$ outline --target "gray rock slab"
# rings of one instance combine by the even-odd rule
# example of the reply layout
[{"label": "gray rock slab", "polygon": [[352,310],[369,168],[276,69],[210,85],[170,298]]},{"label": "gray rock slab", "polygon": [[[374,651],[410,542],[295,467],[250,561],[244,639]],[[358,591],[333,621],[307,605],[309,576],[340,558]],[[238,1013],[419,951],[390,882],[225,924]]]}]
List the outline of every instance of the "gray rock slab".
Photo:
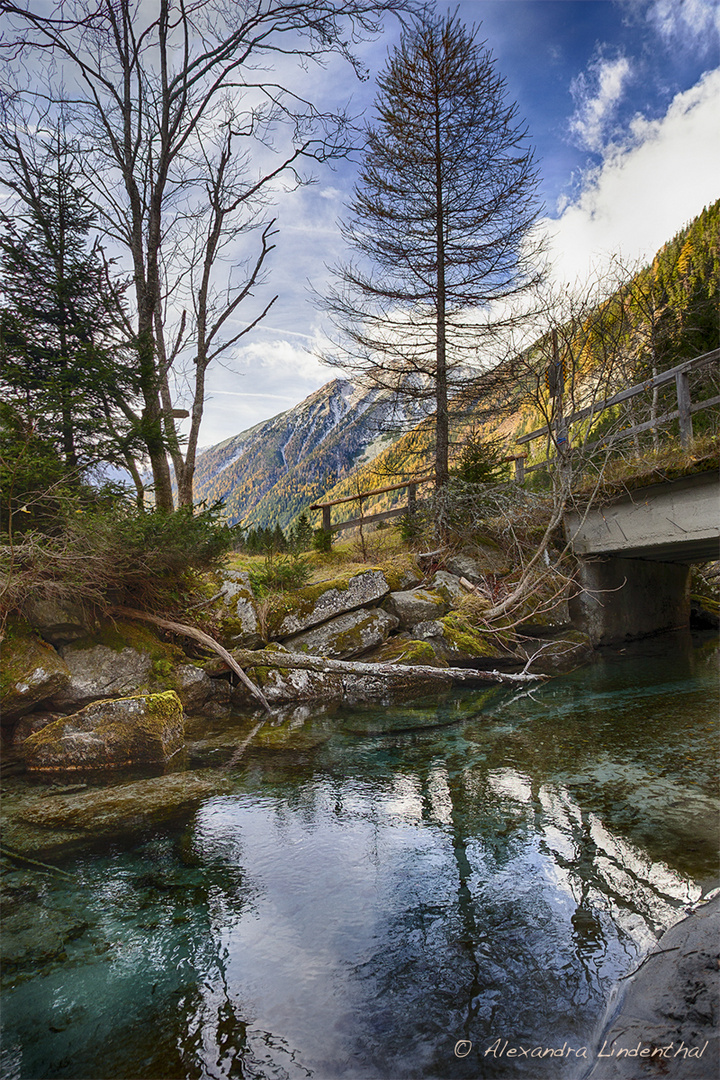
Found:
[{"label": "gray rock slab", "polygon": [[645,1076],[666,1076],[674,1080],[711,1080],[720,1075],[720,1030],[717,1023],[720,1010],[720,899],[719,895],[695,909],[689,916],[669,929],[631,977],[623,980],[607,1023],[594,1051],[593,1063],[583,1080],[637,1080]]},{"label": "gray rock slab", "polygon": [[291,637],[331,619],[343,613],[377,602],[389,593],[389,586],[381,570],[368,570],[350,578],[346,588],[332,587],[321,594],[306,611],[293,611],[287,614],[281,623],[277,637],[282,638]]},{"label": "gray rock slab", "polygon": [[359,656],[371,649],[381,645],[399,625],[397,617],[381,609],[366,609],[362,608],[352,612],[347,612],[317,627],[284,642],[286,648],[290,651],[341,659]]},{"label": "gray rock slab", "polygon": [[439,618],[449,610],[449,604],[440,594],[424,589],[391,592],[385,605],[386,609],[396,616],[402,629],[410,629],[419,623]]},{"label": "gray rock slab", "polygon": [[147,684],[152,668],[152,659],[149,653],[127,646],[119,650],[100,644],[89,647],[71,644],[62,647],[61,653],[71,676],[61,691],[52,696],[52,707],[64,710],[81,707],[94,700],[130,694]]}]

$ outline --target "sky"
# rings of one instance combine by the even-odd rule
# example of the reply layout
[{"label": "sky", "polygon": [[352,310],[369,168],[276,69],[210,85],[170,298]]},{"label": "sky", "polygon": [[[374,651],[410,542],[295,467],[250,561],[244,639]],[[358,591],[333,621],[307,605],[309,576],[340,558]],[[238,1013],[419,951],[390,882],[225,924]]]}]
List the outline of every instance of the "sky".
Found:
[{"label": "sky", "polygon": [[[650,259],[658,248],[720,195],[720,0],[463,0],[451,4],[437,3],[438,11],[457,9],[463,22],[479,26],[478,36],[491,50],[520,116],[526,121],[539,165],[542,224],[548,235],[554,276],[559,283],[581,281],[616,253],[627,262]],[[310,286],[322,293],[330,265],[347,256],[338,228],[356,177],[356,160],[318,171],[315,184],[284,194],[276,207],[278,233],[266,292],[279,297],[265,321],[210,373],[201,444],[208,447],[289,408],[338,374],[317,360],[314,351],[322,348],[326,318],[312,301]],[[389,22],[384,36],[360,49],[371,76],[363,83],[338,64],[306,73],[303,91],[322,101],[348,103],[355,114],[371,111],[376,78],[399,34],[396,24]]]}]

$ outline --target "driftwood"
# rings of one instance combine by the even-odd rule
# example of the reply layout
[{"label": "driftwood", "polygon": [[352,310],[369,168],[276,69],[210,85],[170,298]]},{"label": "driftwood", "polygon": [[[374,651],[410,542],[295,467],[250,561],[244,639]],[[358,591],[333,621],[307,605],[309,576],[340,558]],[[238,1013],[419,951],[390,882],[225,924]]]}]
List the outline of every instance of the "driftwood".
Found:
[{"label": "driftwood", "polygon": [[484,682],[513,684],[544,681],[548,676],[538,674],[489,671],[471,668],[437,667],[426,665],[406,665],[394,663],[369,663],[333,659],[309,655],[268,650],[259,651],[235,649],[233,653],[234,660],[244,667],[267,667],[304,670],[386,678],[398,676],[419,676],[437,679],[446,682]]},{"label": "driftwood", "polygon": [[115,612],[119,615],[148,622],[168,631],[194,639],[217,653],[225,662],[268,713],[272,711],[270,706],[262,690],[251,681],[231,654],[211,636],[196,628],[131,608],[121,607],[115,607]]}]

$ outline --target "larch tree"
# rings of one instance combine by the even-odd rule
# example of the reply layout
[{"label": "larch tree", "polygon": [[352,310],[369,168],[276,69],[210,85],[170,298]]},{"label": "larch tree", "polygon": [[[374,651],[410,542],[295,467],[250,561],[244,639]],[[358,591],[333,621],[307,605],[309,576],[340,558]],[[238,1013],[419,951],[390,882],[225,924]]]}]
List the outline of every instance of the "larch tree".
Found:
[{"label": "larch tree", "polygon": [[538,213],[536,168],[526,133],[489,49],[455,15],[439,16],[426,9],[405,32],[378,80],[375,122],[367,127],[361,171],[343,230],[353,256],[335,269],[337,282],[323,301],[339,333],[324,359],[353,372],[355,377],[405,398],[424,398],[435,412],[435,486],[440,490],[449,480],[449,402],[480,373],[479,356],[513,319],[512,299],[537,282],[537,245],[532,230]]},{"label": "larch tree", "polygon": [[[5,126],[19,143],[32,141],[38,123],[62,103],[106,241],[120,252],[132,277],[134,301],[126,333],[135,353],[142,397],[141,431],[153,476],[155,505],[161,509],[173,509],[173,489],[168,452],[173,465],[179,504],[192,505],[192,484],[209,365],[224,356],[263,318],[277,297],[260,295],[275,242],[274,220],[268,208],[281,190],[313,179],[304,169],[345,155],[349,149],[348,116],[342,111],[322,111],[298,90],[306,66],[339,54],[361,75],[362,69],[353,47],[365,36],[379,32],[383,15],[406,6],[401,0],[177,0],[68,0],[60,6],[3,3],[6,27],[2,44],[7,86]],[[179,413],[190,420],[184,439],[176,423]]]}]

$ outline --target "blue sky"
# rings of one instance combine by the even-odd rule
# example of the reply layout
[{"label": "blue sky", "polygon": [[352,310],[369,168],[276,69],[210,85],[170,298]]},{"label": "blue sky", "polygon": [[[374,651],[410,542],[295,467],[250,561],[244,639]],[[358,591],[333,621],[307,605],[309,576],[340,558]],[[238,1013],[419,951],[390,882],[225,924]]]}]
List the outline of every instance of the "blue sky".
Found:
[{"label": "blue sky", "polygon": [[[558,281],[581,279],[613,252],[628,260],[651,257],[660,245],[720,195],[720,0],[461,0],[456,4],[438,4],[439,10],[455,10],[467,24],[481,24],[478,37],[489,46],[527,128],[538,159],[547,230]],[[355,177],[355,164],[345,161],[340,168],[318,172],[317,184],[283,196],[277,207],[279,234],[267,290],[280,295],[267,320],[237,352],[212,373],[201,442],[208,446],[292,406],[335,375],[309,352],[323,341],[323,318],[310,301],[307,282],[322,290],[326,267],[345,255],[336,226]],[[375,79],[398,32],[390,22],[384,37],[361,48],[371,79],[360,84],[340,65],[303,74],[305,92],[330,103],[351,101],[355,113],[371,108]]]}]

